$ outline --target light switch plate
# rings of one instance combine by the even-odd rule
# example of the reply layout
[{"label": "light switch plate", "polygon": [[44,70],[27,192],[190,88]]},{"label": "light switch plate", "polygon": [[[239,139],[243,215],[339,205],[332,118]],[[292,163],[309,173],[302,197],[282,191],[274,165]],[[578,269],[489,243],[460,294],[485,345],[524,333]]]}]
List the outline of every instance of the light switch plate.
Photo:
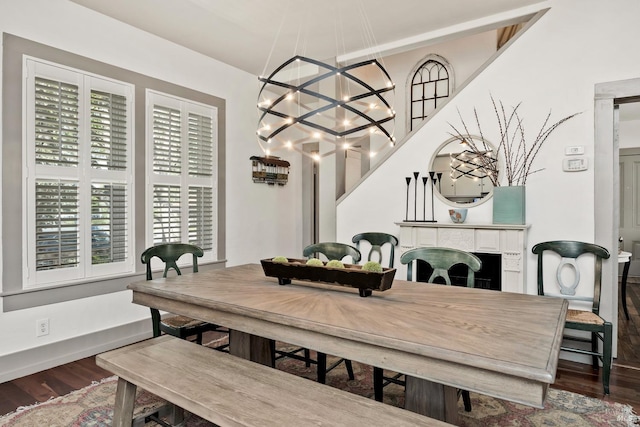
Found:
[{"label": "light switch plate", "polygon": [[585,151],[584,146],[571,146],[565,148],[565,154],[568,155],[580,155],[584,154]]}]

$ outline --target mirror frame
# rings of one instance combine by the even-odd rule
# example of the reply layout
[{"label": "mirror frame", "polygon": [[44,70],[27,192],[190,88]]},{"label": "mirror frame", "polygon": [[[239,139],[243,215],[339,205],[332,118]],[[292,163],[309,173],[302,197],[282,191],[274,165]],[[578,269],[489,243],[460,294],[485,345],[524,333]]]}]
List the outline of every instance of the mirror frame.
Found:
[{"label": "mirror frame", "polygon": [[[467,203],[459,203],[448,199],[440,193],[440,191],[436,189],[434,193],[439,200],[448,205],[458,208],[471,208],[483,204],[492,198],[493,194],[493,185],[492,188],[485,197],[475,202]],[[434,163],[436,158],[442,149],[451,143],[459,140],[459,138],[454,136],[449,138],[439,145],[432,156],[429,165],[429,170],[434,171]],[[467,136],[475,140],[483,142],[492,147],[497,151],[498,147],[486,139],[481,137],[482,136],[468,134]],[[499,169],[498,180],[499,180],[502,174],[502,159],[498,156]]]}]

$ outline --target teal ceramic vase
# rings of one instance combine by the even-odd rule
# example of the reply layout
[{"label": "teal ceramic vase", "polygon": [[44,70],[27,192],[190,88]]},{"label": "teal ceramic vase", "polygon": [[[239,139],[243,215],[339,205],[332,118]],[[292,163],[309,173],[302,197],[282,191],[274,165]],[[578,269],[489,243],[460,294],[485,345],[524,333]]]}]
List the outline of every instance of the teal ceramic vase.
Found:
[{"label": "teal ceramic vase", "polygon": [[526,218],[526,209],[525,186],[498,186],[493,189],[493,224],[503,224],[524,225]]}]

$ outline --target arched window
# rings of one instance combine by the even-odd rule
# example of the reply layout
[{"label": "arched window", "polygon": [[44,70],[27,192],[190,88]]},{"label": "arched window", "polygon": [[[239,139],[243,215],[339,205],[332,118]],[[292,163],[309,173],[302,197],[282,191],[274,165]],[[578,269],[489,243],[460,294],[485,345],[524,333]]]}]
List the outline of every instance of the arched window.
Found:
[{"label": "arched window", "polygon": [[445,100],[449,97],[453,89],[453,73],[450,65],[445,59],[438,55],[432,54],[423,59],[415,69],[410,80],[409,87],[409,131],[413,130],[416,126],[433,112]]}]

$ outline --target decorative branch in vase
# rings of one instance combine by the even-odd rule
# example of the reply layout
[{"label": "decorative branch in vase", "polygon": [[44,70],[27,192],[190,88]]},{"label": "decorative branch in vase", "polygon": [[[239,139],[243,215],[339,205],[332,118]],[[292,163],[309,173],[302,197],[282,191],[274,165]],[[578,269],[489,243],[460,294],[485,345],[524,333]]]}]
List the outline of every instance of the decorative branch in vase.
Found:
[{"label": "decorative branch in vase", "polygon": [[493,151],[487,144],[482,130],[478,113],[474,107],[474,117],[481,139],[481,143],[470,137],[471,133],[459,110],[458,111],[462,126],[462,131],[450,123],[449,124],[454,131],[449,134],[457,139],[476,155],[480,164],[480,168],[491,181],[495,188],[500,186],[499,163],[494,160],[498,156],[503,156],[505,170],[504,177],[508,186],[525,186],[528,176],[543,169],[532,169],[533,163],[540,149],[551,133],[562,124],[581,113],[575,113],[565,117],[549,125],[551,110],[548,114],[533,142],[529,143],[526,138],[523,119],[518,110],[522,103],[519,103],[508,112],[501,101],[497,102],[491,95],[491,100],[499,130],[498,146],[493,157],[487,154]]},{"label": "decorative branch in vase", "polygon": [[[580,112],[569,115],[555,122],[550,125],[551,110],[547,115],[538,133],[531,143],[526,138],[523,119],[518,111],[522,103],[519,103],[508,112],[501,101],[497,102],[491,95],[491,100],[499,131],[498,146],[495,150],[488,143],[482,130],[478,113],[474,107],[474,116],[477,128],[480,135],[480,142],[474,139],[459,110],[458,112],[462,125],[462,131],[451,124],[452,131],[451,135],[465,145],[467,150],[474,154],[479,170],[490,179],[494,187],[493,216],[493,222],[497,224],[525,224],[526,211],[525,202],[525,187],[528,176],[543,169],[532,169],[533,163],[541,148],[552,132],[565,122],[580,114]],[[504,176],[500,177],[500,156],[504,165]],[[506,181],[507,186],[501,186],[502,180]]]}]

